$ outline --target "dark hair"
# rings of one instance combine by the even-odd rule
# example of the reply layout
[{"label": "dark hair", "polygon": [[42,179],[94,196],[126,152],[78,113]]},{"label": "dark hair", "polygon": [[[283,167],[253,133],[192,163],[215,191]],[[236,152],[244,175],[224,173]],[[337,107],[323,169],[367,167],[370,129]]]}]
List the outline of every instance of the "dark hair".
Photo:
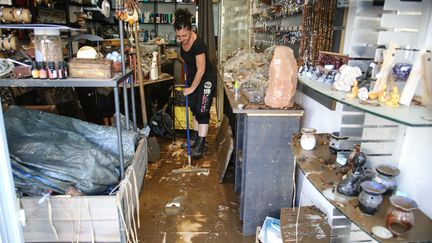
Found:
[{"label": "dark hair", "polygon": [[193,15],[190,13],[188,9],[182,9],[180,8],[175,11],[175,21],[174,26],[175,30],[180,30],[184,28],[186,28],[189,30],[193,29],[192,28],[191,19]]}]

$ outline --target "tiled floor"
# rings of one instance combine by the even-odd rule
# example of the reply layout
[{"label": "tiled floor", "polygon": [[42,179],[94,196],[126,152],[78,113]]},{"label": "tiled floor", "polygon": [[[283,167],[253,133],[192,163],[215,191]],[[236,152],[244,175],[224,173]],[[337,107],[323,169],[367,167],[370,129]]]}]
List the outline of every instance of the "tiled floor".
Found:
[{"label": "tiled floor", "polygon": [[[208,137],[207,149],[205,157],[192,163],[210,169],[210,174],[173,174],[171,170],[181,168],[187,161],[187,154],[185,150],[181,149],[180,145],[185,139],[170,140],[166,139],[159,139],[161,150],[161,158],[158,162],[150,164],[140,197],[140,211],[141,227],[138,231],[139,242],[223,242],[227,243],[248,242],[255,242],[255,237],[243,237],[241,233],[241,223],[239,219],[239,211],[238,196],[234,193],[232,173],[228,172],[223,184],[219,183],[214,142],[218,124],[213,119],[210,124],[211,128]],[[165,207],[170,203],[179,203],[180,207]]]}]

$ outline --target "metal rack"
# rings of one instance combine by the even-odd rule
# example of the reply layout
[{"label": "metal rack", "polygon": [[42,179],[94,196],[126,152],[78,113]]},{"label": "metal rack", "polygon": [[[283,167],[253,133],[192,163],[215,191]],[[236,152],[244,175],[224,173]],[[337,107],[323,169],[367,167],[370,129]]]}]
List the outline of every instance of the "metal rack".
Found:
[{"label": "metal rack", "polygon": [[[120,173],[122,180],[124,177],[124,164],[122,139],[122,133],[120,123],[120,111],[119,88],[119,84],[123,82],[129,78],[132,74],[131,69],[124,74],[118,74],[111,79],[99,79],[101,80],[93,79],[71,78],[63,80],[62,79],[56,80],[49,80],[27,79],[0,79],[0,87],[111,87],[113,88],[115,103],[116,125],[117,129],[118,143],[119,156],[120,164]],[[125,108],[126,113],[129,111]],[[135,110],[132,111],[135,113]],[[127,96],[126,101],[127,103]]]},{"label": "metal rack", "polygon": [[[122,137],[119,117],[120,115],[119,84],[127,80],[132,76],[132,70],[127,71],[126,69],[124,49],[124,42],[123,21],[119,21],[121,46],[122,68],[122,74],[118,74],[110,79],[94,79],[72,78],[57,80],[24,79],[0,79],[0,87],[112,87],[114,91],[116,123],[118,139],[118,143],[120,166],[120,171],[121,179],[124,179],[124,161],[123,154]],[[56,29],[60,31],[81,31],[76,29],[65,26],[50,24],[6,24],[4,25],[0,25],[0,29]],[[127,88],[123,89],[124,106],[126,121],[126,129],[130,130],[129,119],[129,110]],[[131,87],[131,96],[133,116],[133,130],[137,130],[134,93],[134,89]]]}]

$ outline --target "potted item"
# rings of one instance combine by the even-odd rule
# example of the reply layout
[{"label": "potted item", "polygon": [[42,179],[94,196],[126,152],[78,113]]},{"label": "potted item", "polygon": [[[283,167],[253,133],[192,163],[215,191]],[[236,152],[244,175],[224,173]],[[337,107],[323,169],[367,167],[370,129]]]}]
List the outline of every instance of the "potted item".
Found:
[{"label": "potted item", "polygon": [[386,217],[386,225],[389,230],[396,236],[400,236],[404,234],[410,230],[414,224],[415,220],[413,210],[418,209],[417,203],[413,200],[409,198],[401,196],[394,195],[390,197],[390,202],[392,206],[389,210]]},{"label": "potted item", "polygon": [[386,187],[386,194],[390,194],[397,190],[397,182],[395,178],[400,172],[399,169],[391,165],[389,165],[383,164],[376,167],[376,172],[377,170],[378,174],[374,181],[376,181]]},{"label": "potted item", "polygon": [[359,206],[360,210],[364,213],[372,215],[377,211],[380,204],[382,203],[383,199],[381,194],[383,194],[386,190],[386,188],[381,184],[377,182],[373,181],[365,181],[360,184],[362,191],[359,196],[358,198]]},{"label": "potted item", "polygon": [[311,150],[315,148],[316,143],[316,139],[315,135],[316,133],[316,129],[312,128],[302,128],[301,131],[302,134],[300,142],[302,149],[307,150]]}]

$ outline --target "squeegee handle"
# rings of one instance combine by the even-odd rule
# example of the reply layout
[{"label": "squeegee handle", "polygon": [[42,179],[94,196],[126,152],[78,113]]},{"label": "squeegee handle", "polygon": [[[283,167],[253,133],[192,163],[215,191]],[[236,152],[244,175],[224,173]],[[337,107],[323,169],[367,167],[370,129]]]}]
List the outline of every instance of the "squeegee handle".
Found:
[{"label": "squeegee handle", "polygon": [[[185,96],[186,120],[186,127],[187,139],[187,143],[188,157],[192,156],[191,155],[190,146],[190,137],[189,120],[189,114],[188,95]],[[189,87],[188,86],[187,77],[187,70],[186,63],[184,63],[184,71],[185,79],[184,77],[185,83],[185,88]]]}]

